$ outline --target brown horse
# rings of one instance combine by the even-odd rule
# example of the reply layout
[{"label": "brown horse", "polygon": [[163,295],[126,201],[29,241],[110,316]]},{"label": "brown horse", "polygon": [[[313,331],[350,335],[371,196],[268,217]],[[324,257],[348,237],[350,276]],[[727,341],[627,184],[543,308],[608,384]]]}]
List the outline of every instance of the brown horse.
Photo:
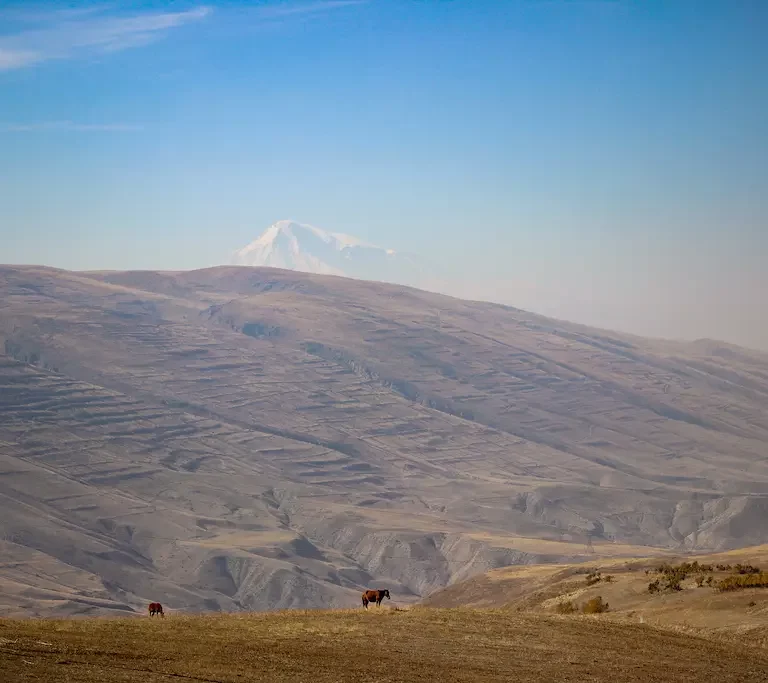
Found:
[{"label": "brown horse", "polygon": [[362,595],[362,605],[367,609],[369,603],[374,603],[379,606],[384,598],[391,599],[388,589],[380,589],[378,590],[367,590]]},{"label": "brown horse", "polygon": [[158,614],[164,618],[163,606],[158,602],[153,602],[149,604],[148,609],[150,618],[155,615]]}]

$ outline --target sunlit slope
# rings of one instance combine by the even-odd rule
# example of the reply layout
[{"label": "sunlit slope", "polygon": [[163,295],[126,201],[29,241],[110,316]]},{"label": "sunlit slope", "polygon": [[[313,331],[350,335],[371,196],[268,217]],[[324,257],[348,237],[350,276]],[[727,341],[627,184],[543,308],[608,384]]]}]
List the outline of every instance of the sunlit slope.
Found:
[{"label": "sunlit slope", "polygon": [[543,318],[512,308],[455,299],[395,286],[275,270],[229,267],[190,272],[73,273],[43,268],[2,267],[0,273],[0,493],[3,502],[0,607],[5,613],[62,614],[141,610],[148,600],[162,599],[175,608],[201,610],[355,605],[362,587],[385,585],[403,601],[415,601],[441,587],[496,567],[520,563],[571,562],[589,557],[589,542],[600,555],[642,556],[669,549],[716,549],[767,542],[768,356],[715,343],[675,344],[644,340]]},{"label": "sunlit slope", "polygon": [[[578,610],[590,599],[599,595],[608,603],[610,611],[600,617],[620,622],[651,624],[655,626],[739,640],[762,647],[768,647],[768,589],[760,588],[721,592],[706,584],[698,586],[697,577],[705,580],[712,576],[714,585],[723,578],[737,574],[736,565],[750,565],[768,571],[768,545],[710,555],[677,557],[620,559],[596,558],[592,562],[576,565],[540,565],[499,569],[455,584],[428,597],[423,603],[430,606],[451,607],[465,606],[482,607],[491,605],[526,612],[555,614],[562,603],[569,602]],[[649,593],[648,584],[663,577],[656,570],[664,564],[672,566],[695,561],[704,566],[713,565],[714,571],[691,572],[681,583],[682,590]],[[600,571],[602,579],[589,585],[590,572]]]}]

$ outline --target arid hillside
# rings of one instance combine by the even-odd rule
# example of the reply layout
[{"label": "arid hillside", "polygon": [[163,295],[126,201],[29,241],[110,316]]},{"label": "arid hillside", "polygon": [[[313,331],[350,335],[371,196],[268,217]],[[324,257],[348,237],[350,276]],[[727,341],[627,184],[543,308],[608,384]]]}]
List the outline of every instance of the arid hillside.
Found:
[{"label": "arid hillside", "polygon": [[768,355],[712,342],[678,343],[644,340],[547,319],[512,308],[459,300],[396,286],[267,269],[229,267],[190,272],[74,273],[38,267],[0,267],[0,545],[0,610],[7,614],[66,614],[140,610],[154,598],[180,610],[228,610],[357,605],[362,586],[388,587],[401,604],[488,569],[515,564],[578,561],[593,550],[602,556],[645,556],[672,551],[717,550],[768,542]]},{"label": "arid hillside", "polygon": [[736,641],[755,647],[768,648],[768,586],[723,590],[722,583],[732,584],[734,578],[746,583],[750,577],[768,585],[768,544],[758,547],[701,556],[667,556],[662,558],[598,559],[588,563],[565,565],[540,565],[502,568],[459,582],[428,597],[423,604],[433,607],[495,607],[536,614],[573,614],[575,618],[588,602],[599,597],[609,608],[600,619],[627,624],[641,624],[723,640]]}]

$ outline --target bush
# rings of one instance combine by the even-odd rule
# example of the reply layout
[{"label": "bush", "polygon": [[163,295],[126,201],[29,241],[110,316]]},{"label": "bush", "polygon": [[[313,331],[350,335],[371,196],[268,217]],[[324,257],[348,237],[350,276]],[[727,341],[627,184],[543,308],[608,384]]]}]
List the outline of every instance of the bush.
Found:
[{"label": "bush", "polygon": [[607,602],[604,602],[601,596],[596,596],[585,603],[582,608],[582,612],[585,614],[594,614],[607,612],[609,610],[609,606]]},{"label": "bush", "polygon": [[557,604],[556,609],[557,613],[562,614],[572,614],[576,612],[576,608],[573,603],[574,602],[570,601],[562,601]]},{"label": "bush", "polygon": [[656,583],[656,588],[652,589],[649,583],[649,592],[656,592],[656,590],[675,591],[679,591],[683,590],[681,583],[692,574],[697,575],[696,582],[697,586],[702,586],[705,581],[703,574],[712,570],[712,565],[700,564],[696,561],[693,562],[684,562],[676,566],[665,563],[657,567],[655,572],[662,575],[662,579]]},{"label": "bush", "polygon": [[589,586],[595,585],[601,581],[601,574],[599,570],[598,571],[594,571],[587,574],[586,579],[586,585]]},{"label": "bush", "polygon": [[612,583],[614,580],[614,576],[612,575],[607,575],[602,579],[607,583]]},{"label": "bush", "polygon": [[718,582],[715,587],[718,591],[722,592],[752,588],[768,588],[768,573],[762,572],[758,574],[753,573],[734,575],[727,577]]},{"label": "bush", "polygon": [[760,568],[751,565],[747,565],[737,564],[734,568],[737,572],[737,573],[742,575],[747,574],[757,574],[761,573]]},{"label": "bush", "polygon": [[659,579],[653,581],[648,584],[648,592],[653,594],[661,591]]}]

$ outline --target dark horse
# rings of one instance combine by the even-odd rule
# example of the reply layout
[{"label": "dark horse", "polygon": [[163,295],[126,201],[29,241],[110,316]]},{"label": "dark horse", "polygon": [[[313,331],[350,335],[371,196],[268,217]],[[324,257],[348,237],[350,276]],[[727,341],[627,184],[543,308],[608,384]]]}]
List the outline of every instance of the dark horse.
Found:
[{"label": "dark horse", "polygon": [[163,606],[158,602],[151,602],[148,608],[150,618],[151,617],[157,614],[164,617]]},{"label": "dark horse", "polygon": [[362,595],[362,605],[367,609],[369,603],[374,603],[379,606],[384,598],[391,599],[388,589],[380,589],[378,590],[367,590]]}]

